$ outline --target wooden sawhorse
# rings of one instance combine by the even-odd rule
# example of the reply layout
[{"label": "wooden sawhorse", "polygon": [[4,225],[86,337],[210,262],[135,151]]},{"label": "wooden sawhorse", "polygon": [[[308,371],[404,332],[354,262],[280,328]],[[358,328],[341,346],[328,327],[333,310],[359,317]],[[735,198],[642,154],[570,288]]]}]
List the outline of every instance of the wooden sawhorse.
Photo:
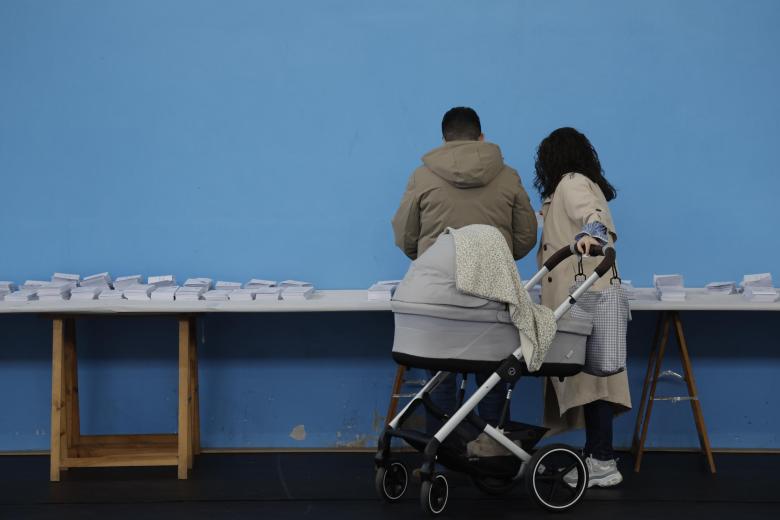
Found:
[{"label": "wooden sawhorse", "polygon": [[[686,400],[690,402],[702,452],[706,457],[711,473],[717,473],[696,386],[691,362],[686,341],[684,336],[682,323],[678,311],[662,311],[659,316],[649,358],[648,365],[634,431],[632,449],[635,456],[635,462],[634,471],[639,472],[645,448],[645,443],[653,405],[656,400],[670,400],[675,401]],[[688,395],[679,397],[670,397],[656,398],[656,390],[672,324],[674,325],[683,371],[683,378],[687,386]]]},{"label": "wooden sawhorse", "polygon": [[[50,472],[50,481],[60,481],[60,472],[75,467],[160,466],[178,466],[178,479],[186,479],[193,464],[193,459],[200,451],[199,404],[196,318],[188,315],[177,315],[179,343],[178,356],[178,433],[172,434],[117,435],[81,435],[80,430],[76,336],[76,315],[52,316],[53,326]],[[89,314],[91,318],[101,314]]]}]

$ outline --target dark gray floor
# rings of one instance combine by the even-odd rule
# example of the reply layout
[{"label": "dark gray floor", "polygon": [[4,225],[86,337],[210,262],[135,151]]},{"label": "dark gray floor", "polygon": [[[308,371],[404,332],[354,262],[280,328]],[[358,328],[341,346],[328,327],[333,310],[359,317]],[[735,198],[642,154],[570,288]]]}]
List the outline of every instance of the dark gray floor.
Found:
[{"label": "dark gray floor", "polygon": [[[235,518],[341,518],[345,519],[426,518],[417,504],[418,488],[416,484],[407,492],[408,498],[395,505],[383,504],[374,495],[372,454],[323,454],[201,455],[189,481],[177,481],[173,468],[76,469],[66,472],[61,483],[48,483],[48,457],[0,456],[0,519],[78,518],[83,519],[148,519],[185,517],[194,519]],[[632,473],[630,455],[624,455],[620,463],[626,480],[618,489],[590,491],[585,501],[574,512],[554,517],[599,518],[621,515],[631,519],[658,518],[731,518],[739,520],[780,517],[780,455],[719,455],[716,459],[719,471],[717,476],[708,475],[700,455],[649,453],[640,474]],[[465,479],[453,475],[450,502],[443,518],[535,518],[551,516],[541,512],[520,489],[501,499],[484,496]]]}]

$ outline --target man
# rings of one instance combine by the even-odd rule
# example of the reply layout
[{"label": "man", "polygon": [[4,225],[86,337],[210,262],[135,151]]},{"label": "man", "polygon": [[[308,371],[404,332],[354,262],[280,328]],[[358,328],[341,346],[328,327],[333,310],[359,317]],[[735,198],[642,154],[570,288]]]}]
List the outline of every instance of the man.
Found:
[{"label": "man", "polygon": [[[441,123],[444,145],[433,150],[422,157],[423,164],[414,171],[392,222],[396,244],[412,261],[425,251],[447,227],[459,228],[471,224],[487,224],[496,227],[504,236],[515,259],[523,258],[535,245],[537,240],[537,219],[516,171],[504,163],[499,146],[485,141],[478,115],[472,108],[456,107],[446,112]],[[480,403],[479,412],[482,418],[495,425],[499,422],[504,396],[504,385],[498,385]],[[436,404],[446,412],[451,412],[455,405],[455,377],[450,377],[441,384],[432,395]],[[438,424],[429,420],[428,431],[434,433]]]}]

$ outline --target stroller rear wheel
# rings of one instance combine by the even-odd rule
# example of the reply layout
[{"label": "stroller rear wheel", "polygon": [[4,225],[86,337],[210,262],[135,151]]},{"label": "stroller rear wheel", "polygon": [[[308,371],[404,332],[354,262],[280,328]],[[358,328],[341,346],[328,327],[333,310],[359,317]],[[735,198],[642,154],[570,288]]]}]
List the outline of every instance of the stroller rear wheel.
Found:
[{"label": "stroller rear wheel", "polygon": [[398,502],[404,494],[408,486],[408,473],[406,468],[403,463],[395,461],[386,467],[379,467],[376,472],[375,479],[375,488],[379,496],[388,503]]},{"label": "stroller rear wheel", "polygon": [[501,496],[510,492],[516,486],[517,481],[513,479],[502,478],[486,476],[473,476],[472,481],[479,490],[489,495],[496,496]]},{"label": "stroller rear wheel", "polygon": [[448,498],[448,483],[446,478],[441,474],[435,474],[431,480],[422,482],[420,497],[421,505],[423,510],[432,516],[437,516],[443,512],[447,504]]},{"label": "stroller rear wheel", "polygon": [[[588,481],[588,470],[582,458],[570,447],[560,444],[554,444],[539,449],[532,457],[527,464],[524,476],[526,488],[528,492],[540,506],[549,511],[562,512],[570,509],[577,505],[584,495]],[[566,475],[570,476],[564,481]]]}]

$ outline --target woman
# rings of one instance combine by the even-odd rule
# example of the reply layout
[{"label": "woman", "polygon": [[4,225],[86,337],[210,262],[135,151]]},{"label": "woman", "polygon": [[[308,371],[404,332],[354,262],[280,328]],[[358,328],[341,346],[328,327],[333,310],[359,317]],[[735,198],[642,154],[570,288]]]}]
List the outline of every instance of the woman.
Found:
[{"label": "woman", "polygon": [[[614,224],[607,202],[616,197],[615,189],[605,178],[595,149],[583,134],[572,128],[558,128],[542,141],[537,152],[535,185],[543,200],[541,213],[544,219],[543,233],[536,260],[540,267],[554,252],[576,240],[578,250],[586,254],[593,244],[613,244],[617,237]],[[612,446],[612,425],[614,414],[628,411],[631,406],[626,370],[608,377],[597,377],[583,373],[560,382],[557,378],[548,378],[545,383],[545,424],[553,433],[584,426],[586,430],[585,455],[590,474],[589,486],[611,487],[620,483],[623,477],[617,468]],[[542,304],[553,309],[566,300],[577,270],[577,258],[571,257],[561,264],[544,279],[542,285]],[[585,274],[590,276],[601,259],[585,256],[583,263]],[[610,285],[607,277],[596,282],[592,290],[602,290]]]}]

